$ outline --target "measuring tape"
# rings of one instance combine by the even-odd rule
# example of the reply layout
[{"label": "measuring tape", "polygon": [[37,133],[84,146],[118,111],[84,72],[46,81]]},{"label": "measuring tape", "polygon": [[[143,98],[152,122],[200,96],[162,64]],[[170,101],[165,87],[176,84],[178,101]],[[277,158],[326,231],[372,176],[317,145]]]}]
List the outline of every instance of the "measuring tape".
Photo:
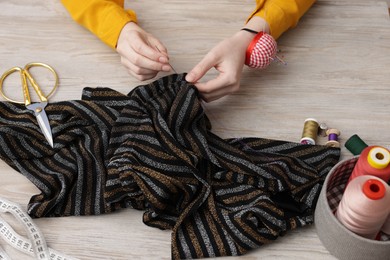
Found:
[{"label": "measuring tape", "polygon": [[[19,235],[4,219],[0,217],[0,236],[10,245],[16,249],[20,251],[33,257],[35,256],[37,260],[75,260],[75,258],[71,258],[60,253],[50,248],[48,248],[45,240],[43,235],[40,230],[33,222],[29,215],[22,210],[19,205],[8,201],[0,197],[0,213],[11,213],[24,227],[27,233],[28,238]],[[7,260],[11,259],[0,246],[0,260]]]}]

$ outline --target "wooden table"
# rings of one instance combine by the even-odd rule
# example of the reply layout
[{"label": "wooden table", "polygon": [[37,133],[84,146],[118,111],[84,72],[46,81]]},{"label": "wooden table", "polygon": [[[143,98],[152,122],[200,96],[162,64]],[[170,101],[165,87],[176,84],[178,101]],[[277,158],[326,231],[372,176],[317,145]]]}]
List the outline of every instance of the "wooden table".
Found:
[{"label": "wooden table", "polygon": [[[309,11],[295,28],[284,34],[278,41],[282,56],[288,62],[287,66],[272,64],[266,71],[244,70],[240,92],[206,105],[207,113],[211,119],[214,132],[224,138],[244,136],[252,136],[291,141],[300,141],[304,119],[313,117],[341,131],[342,159],[350,158],[352,154],[344,147],[345,141],[356,132],[367,143],[390,147],[390,25],[388,7],[385,1],[373,0],[319,0]],[[141,83],[130,77],[120,63],[118,55],[83,28],[73,22],[59,1],[47,1],[29,0],[10,1],[0,0],[0,71],[33,61],[45,62],[53,66],[59,73],[60,86],[51,101],[79,99],[83,87],[110,87],[125,94]],[[125,3],[137,11],[140,23],[149,31],[159,37],[169,49],[172,64],[179,73],[188,71],[218,42],[241,28],[246,18],[254,7],[253,0],[189,1],[161,0],[146,1],[136,0]],[[122,210],[108,215],[96,216],[35,219],[44,234],[49,246],[68,255],[83,259],[170,259],[170,232],[152,228],[142,224],[142,212],[134,210]],[[334,259],[319,241],[314,225],[290,232],[272,243],[241,257],[227,257],[223,259]],[[24,209],[32,195],[39,193],[38,189],[23,176],[0,161],[0,196],[20,204]],[[1,245],[13,259],[29,259],[1,241]],[[323,144],[327,141],[325,137],[320,137],[318,143]],[[207,78],[215,77],[215,72],[211,72]]]}]

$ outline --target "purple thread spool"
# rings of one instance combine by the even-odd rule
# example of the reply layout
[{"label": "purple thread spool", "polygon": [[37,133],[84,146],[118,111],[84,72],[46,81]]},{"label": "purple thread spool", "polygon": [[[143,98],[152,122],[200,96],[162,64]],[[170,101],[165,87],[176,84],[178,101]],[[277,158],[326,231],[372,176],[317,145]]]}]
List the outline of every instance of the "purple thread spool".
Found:
[{"label": "purple thread spool", "polygon": [[330,133],[332,134],[329,134],[328,139],[329,141],[333,140],[331,141],[338,141],[338,135],[334,133]]},{"label": "purple thread spool", "polygon": [[340,131],[337,129],[331,128],[326,131],[327,137],[328,135],[328,140],[326,144],[326,146],[335,147],[340,147],[340,143],[338,141],[338,136],[340,135]]}]

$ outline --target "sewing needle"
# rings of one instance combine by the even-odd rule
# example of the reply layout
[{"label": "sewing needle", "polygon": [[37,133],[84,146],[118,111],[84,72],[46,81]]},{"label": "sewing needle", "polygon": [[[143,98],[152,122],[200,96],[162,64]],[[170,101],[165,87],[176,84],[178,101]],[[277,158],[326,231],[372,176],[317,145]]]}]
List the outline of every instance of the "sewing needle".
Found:
[{"label": "sewing needle", "polygon": [[[174,68],[169,62],[168,64],[172,69],[175,73],[176,74],[178,74]],[[161,54],[161,52],[157,46],[154,47],[157,49]]]}]

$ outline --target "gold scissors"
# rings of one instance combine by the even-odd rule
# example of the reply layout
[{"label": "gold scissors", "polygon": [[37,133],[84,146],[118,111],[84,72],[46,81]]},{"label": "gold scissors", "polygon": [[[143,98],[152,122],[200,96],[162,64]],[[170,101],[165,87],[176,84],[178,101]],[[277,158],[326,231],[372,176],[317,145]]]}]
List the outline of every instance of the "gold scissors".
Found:
[{"label": "gold scissors", "polygon": [[[50,66],[44,63],[33,62],[27,64],[24,68],[18,67],[14,67],[5,72],[2,76],[0,80],[0,91],[2,96],[7,100],[13,103],[24,104],[26,108],[34,112],[35,117],[36,117],[40,128],[44,136],[52,148],[53,146],[53,139],[51,129],[47,115],[45,111],[45,108],[48,103],[48,99],[54,92],[57,88],[59,79],[57,74],[55,70]],[[16,72],[20,73],[22,84],[22,89],[24,100],[22,101],[13,100],[5,95],[3,89],[3,85],[4,81],[7,77]],[[44,94],[29,70],[33,67],[42,67],[49,70],[54,76],[55,81],[54,85],[52,89],[48,95],[44,95]],[[32,103],[29,90],[29,86],[28,82],[32,86],[40,100],[40,102]]]}]

